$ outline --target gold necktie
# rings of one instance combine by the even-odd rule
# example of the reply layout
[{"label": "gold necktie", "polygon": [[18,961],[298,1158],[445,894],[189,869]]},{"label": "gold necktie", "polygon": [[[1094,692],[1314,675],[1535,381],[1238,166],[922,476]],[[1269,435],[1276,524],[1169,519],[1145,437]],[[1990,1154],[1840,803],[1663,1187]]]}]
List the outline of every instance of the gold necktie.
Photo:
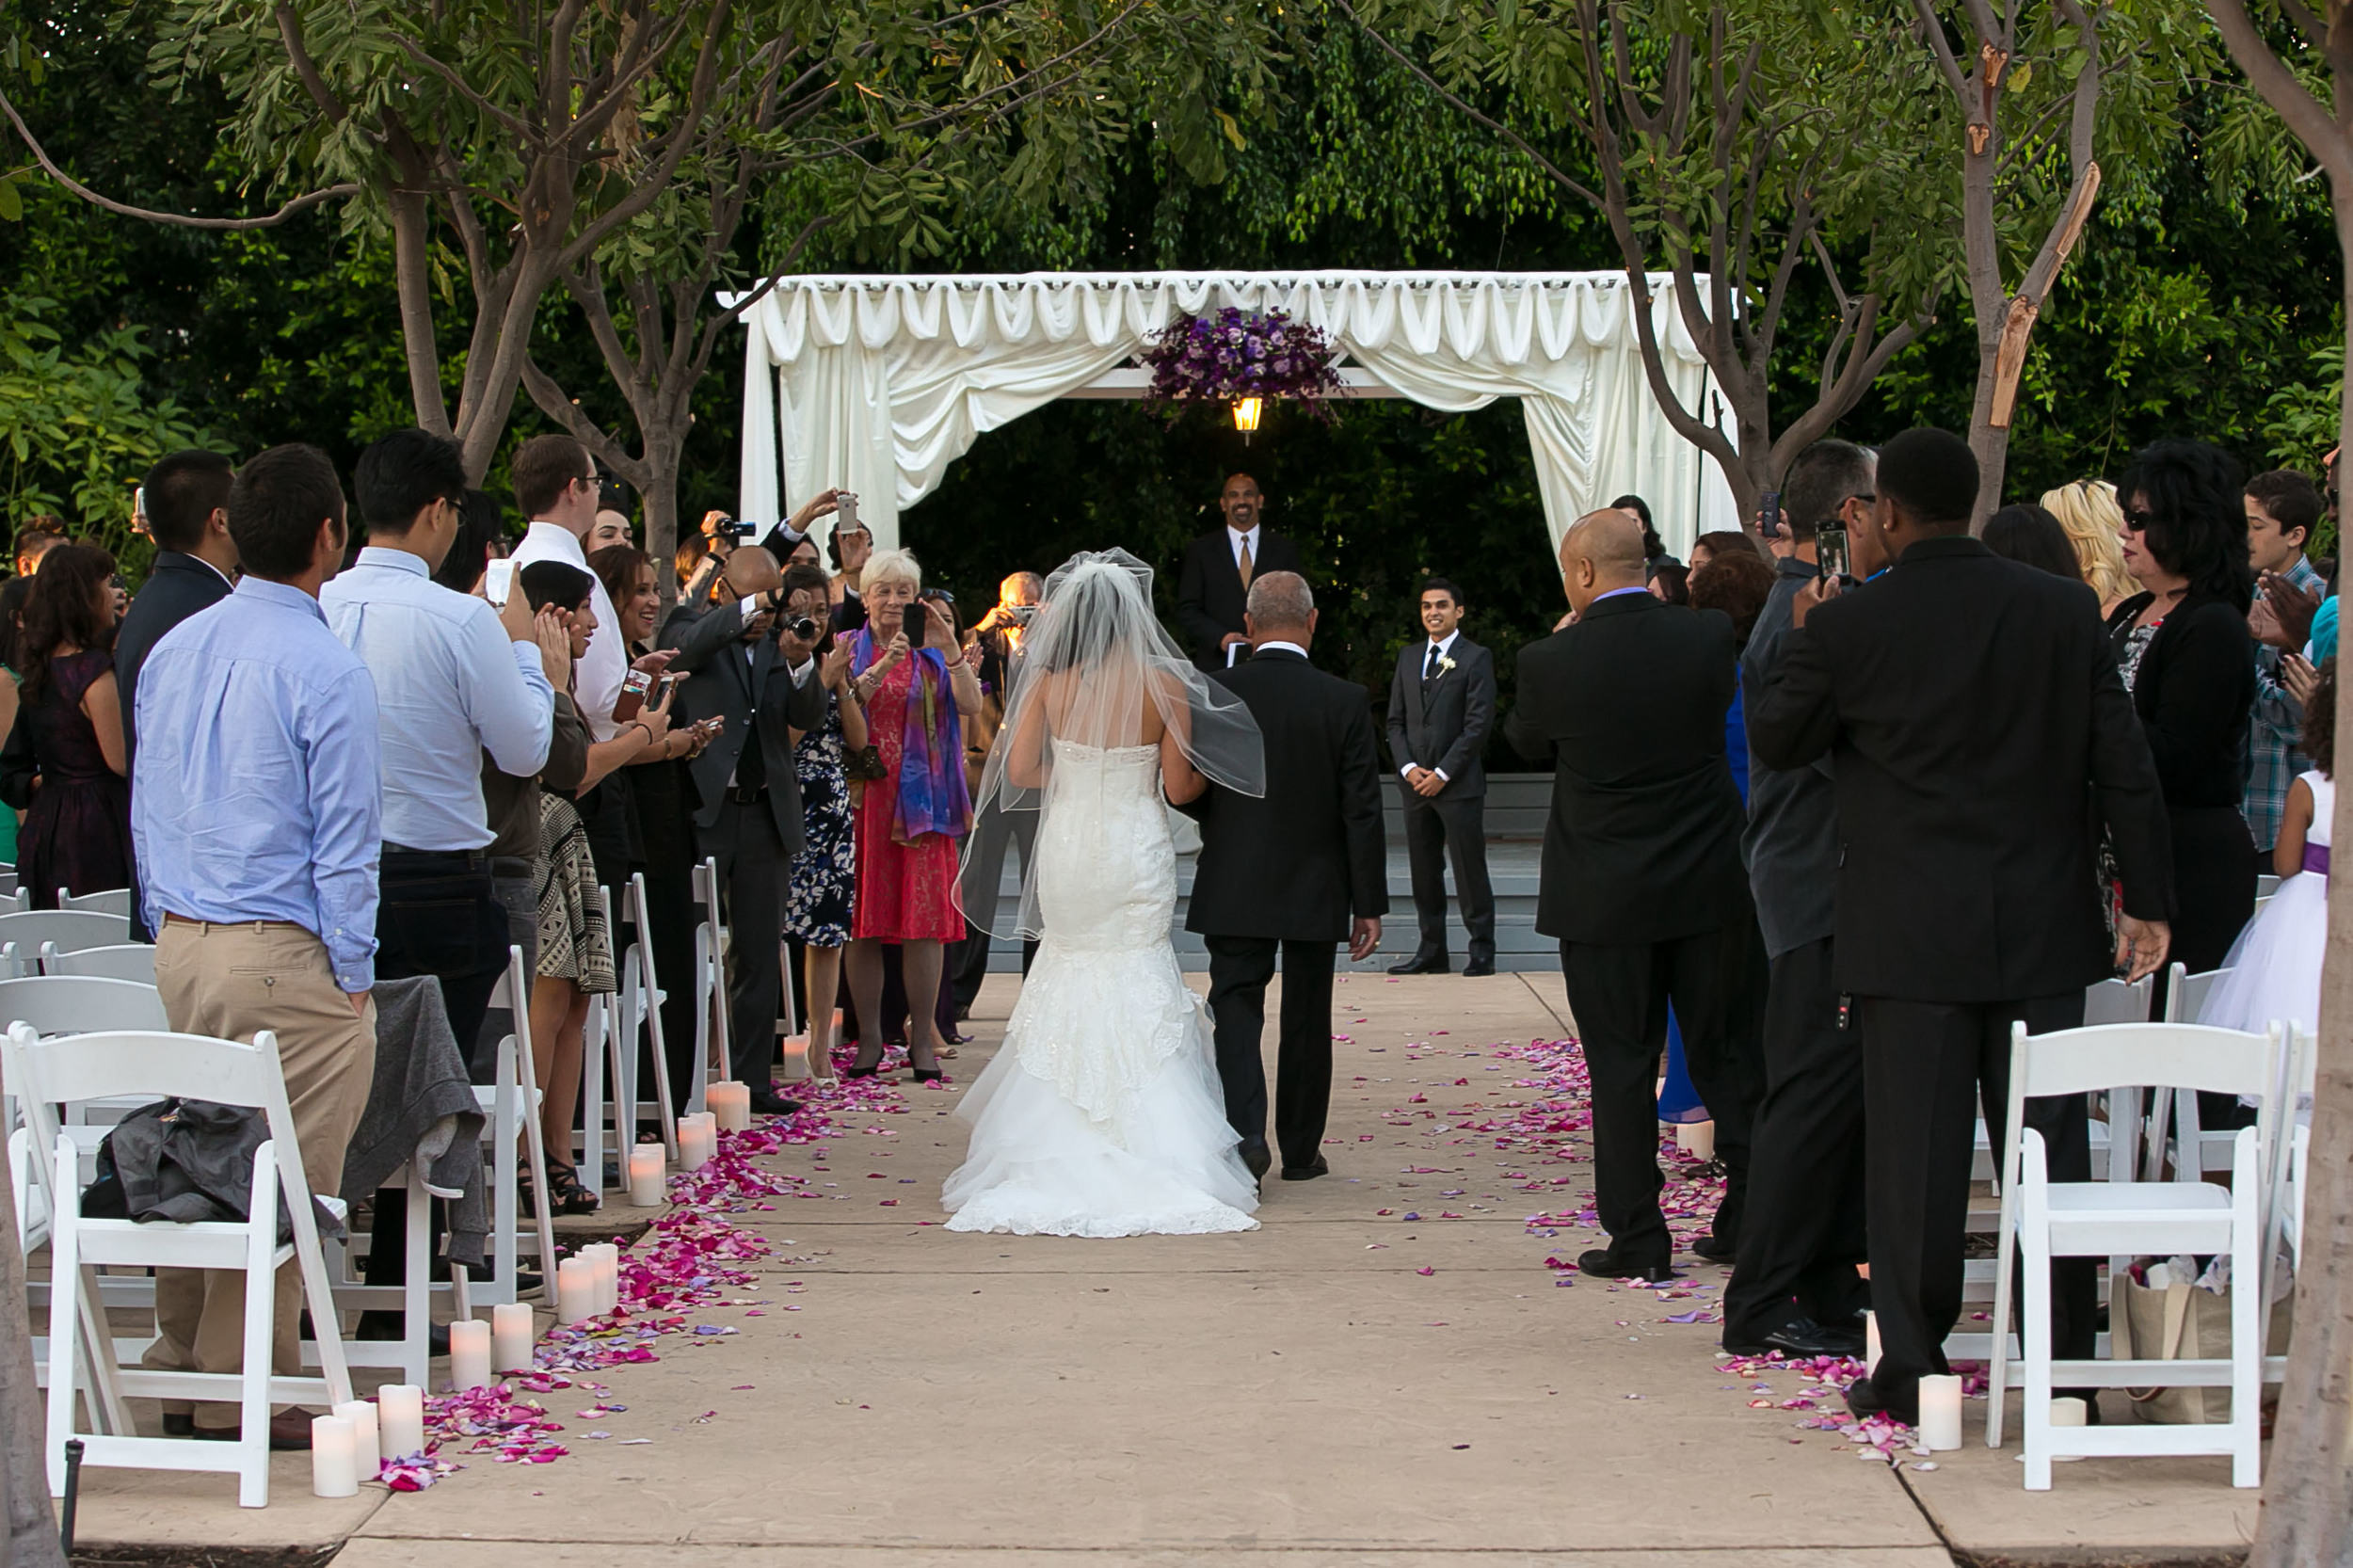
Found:
[{"label": "gold necktie", "polygon": [[1246,536],[1241,540],[1238,565],[1240,582],[1246,591],[1252,581],[1254,573],[1253,561],[1248,539]]}]

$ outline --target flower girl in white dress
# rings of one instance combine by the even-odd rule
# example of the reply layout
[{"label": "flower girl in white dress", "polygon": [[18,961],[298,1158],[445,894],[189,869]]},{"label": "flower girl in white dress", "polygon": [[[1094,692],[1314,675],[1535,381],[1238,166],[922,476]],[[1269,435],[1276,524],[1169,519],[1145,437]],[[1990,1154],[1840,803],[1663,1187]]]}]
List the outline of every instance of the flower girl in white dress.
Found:
[{"label": "flower girl in white dress", "polygon": [[2291,783],[2271,867],[2282,881],[2236,940],[2200,1014],[2200,1023],[2260,1032],[2276,1020],[2316,1033],[2322,965],[2327,942],[2327,899],[2334,795],[2332,753],[2336,678],[2333,659],[2323,665],[2317,686],[2305,705],[2306,717],[2298,744],[2314,765]]}]

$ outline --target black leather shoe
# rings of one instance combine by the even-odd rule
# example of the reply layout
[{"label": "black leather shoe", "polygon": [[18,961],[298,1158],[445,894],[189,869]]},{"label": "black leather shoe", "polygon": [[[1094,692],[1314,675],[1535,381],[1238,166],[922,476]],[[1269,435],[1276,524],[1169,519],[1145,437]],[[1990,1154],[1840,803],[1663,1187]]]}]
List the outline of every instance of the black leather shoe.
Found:
[{"label": "black leather shoe", "polygon": [[1308,1165],[1296,1167],[1286,1166],[1281,1173],[1282,1179],[1289,1181],[1298,1181],[1313,1179],[1329,1174],[1329,1165],[1325,1158],[1320,1155]]},{"label": "black leather shoe", "polygon": [[1695,1256],[1709,1262],[1731,1263],[1736,1259],[1737,1245],[1737,1239],[1721,1238],[1712,1233],[1693,1240],[1689,1250]]},{"label": "black leather shoe", "polygon": [[1649,1283],[1664,1283],[1675,1277],[1670,1263],[1665,1260],[1646,1264],[1639,1263],[1621,1254],[1613,1247],[1592,1249],[1580,1255],[1577,1260],[1578,1270],[1585,1274],[1609,1279],[1640,1279]]},{"label": "black leather shoe", "polygon": [[162,1416],[163,1436],[173,1438],[191,1438],[197,1433],[193,1415],[184,1413],[165,1413]]},{"label": "black leather shoe", "polygon": [[765,1115],[787,1116],[794,1114],[803,1109],[802,1103],[778,1095],[772,1089],[752,1089],[748,1097],[750,1111]]},{"label": "black leather shoe", "polygon": [[1788,1356],[1806,1359],[1820,1356],[1862,1356],[1865,1348],[1863,1336],[1830,1329],[1800,1314],[1766,1335],[1752,1337],[1727,1333],[1721,1346],[1729,1355],[1760,1356],[1776,1352]]},{"label": "black leather shoe", "polygon": [[1492,977],[1497,971],[1493,959],[1472,959],[1462,972],[1465,978]]},{"label": "black leather shoe", "polygon": [[1421,974],[1441,974],[1449,972],[1450,963],[1446,954],[1417,953],[1407,960],[1389,968],[1387,972],[1391,977]]},{"label": "black leather shoe", "polygon": [[[274,1451],[308,1451],[312,1446],[311,1429],[312,1415],[296,1407],[272,1416],[269,1425],[269,1448]],[[194,1436],[200,1440],[232,1443],[240,1440],[243,1429],[239,1425],[224,1428],[192,1427]]]},{"label": "black leather shoe", "polygon": [[[362,1313],[355,1339],[372,1342],[399,1342],[406,1336],[402,1312],[389,1309],[372,1309]],[[446,1325],[435,1325],[428,1330],[428,1353],[433,1356],[446,1356],[449,1352],[449,1333]]]},{"label": "black leather shoe", "polygon": [[1272,1168],[1273,1157],[1268,1144],[1262,1141],[1245,1141],[1239,1145],[1238,1151],[1244,1164],[1255,1179],[1262,1179]]},{"label": "black leather shoe", "polygon": [[1849,1412],[1860,1420],[1877,1415],[1883,1415],[1905,1425],[1917,1426],[1916,1395],[1913,1406],[1910,1411],[1898,1409],[1881,1397],[1869,1376],[1857,1379],[1848,1386],[1845,1396]]}]

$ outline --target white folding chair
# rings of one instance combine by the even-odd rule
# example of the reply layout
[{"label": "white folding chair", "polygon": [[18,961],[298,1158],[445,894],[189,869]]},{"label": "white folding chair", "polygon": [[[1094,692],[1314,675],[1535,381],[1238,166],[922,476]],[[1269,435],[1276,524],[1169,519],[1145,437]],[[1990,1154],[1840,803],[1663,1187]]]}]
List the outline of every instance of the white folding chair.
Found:
[{"label": "white folding chair", "polygon": [[0,976],[34,974],[43,943],[54,945],[62,953],[104,946],[120,945],[128,940],[128,917],[88,910],[40,910],[0,914]]},{"label": "white folding chair", "polygon": [[[653,956],[645,877],[638,872],[621,890],[620,924],[631,934],[625,943],[615,936],[619,953],[616,994],[612,1007],[615,1075],[614,1104],[630,1110],[630,1129],[616,1136],[624,1151],[634,1143],[634,1125],[650,1115],[657,1122],[669,1161],[677,1159],[673,1086],[669,1080],[661,1008],[665,994],[658,984]],[[638,1085],[639,1041],[645,1042],[654,1079],[654,1097],[648,1102]]]},{"label": "white folding chair", "polygon": [[488,1005],[511,1011],[516,1029],[500,1042],[494,1083],[476,1088],[476,1097],[486,1118],[485,1136],[492,1167],[493,1221],[491,1274],[472,1288],[473,1301],[488,1306],[517,1301],[520,1264],[521,1151],[527,1148],[542,1281],[552,1295],[557,1263],[536,1080],[536,1057],[529,1030],[530,984],[520,947],[510,947],[510,961]]},{"label": "white folding chair", "polygon": [[[2023,1387],[2026,1489],[2049,1490],[2055,1456],[2228,1454],[2235,1487],[2260,1483],[2261,1274],[2265,1236],[2264,1170],[2276,1150],[2282,1045],[2279,1030],[2262,1035],[2179,1023],[2103,1026],[2028,1036],[2022,1022],[2013,1032],[1993,1325],[2009,1322],[2013,1266],[2023,1271],[2021,1356],[2011,1364],[2006,1333],[1993,1334],[1986,1435],[1988,1447],[2000,1447],[2005,1396],[2011,1385]],[[2043,1140],[2023,1121],[2027,1098],[2091,1093],[2137,1083],[2263,1096],[2260,1124],[2235,1136],[2233,1188],[2200,1181],[2056,1183],[2049,1180]],[[2051,1343],[2050,1261],[2057,1256],[2171,1256],[2229,1254],[2233,1274],[2232,1353],[2228,1358],[2055,1360]],[[2222,1424],[2052,1426],[2050,1409],[2054,1386],[2230,1386],[2233,1416]]]},{"label": "white folding chair", "polygon": [[145,943],[123,943],[62,952],[54,942],[43,942],[40,950],[40,972],[52,976],[91,976],[134,982],[152,986],[155,984],[154,947]]},{"label": "white folding chair", "polygon": [[[2207,1173],[2226,1173],[2233,1168],[2234,1135],[2230,1129],[2203,1131],[2196,1093],[2177,1090],[2171,1096],[2159,1096],[2151,1112],[2155,1130],[2151,1141],[2149,1179],[2157,1178],[2166,1150],[2166,1114],[2169,1108],[2172,1120],[2171,1139],[2175,1160],[2192,1180]],[[2192,974],[2179,962],[2170,965],[2165,1021],[2198,1023],[2215,984],[2229,971],[2223,968]]]},{"label": "white folding chair", "polygon": [[707,1109],[707,1085],[714,1077],[725,1078],[730,1063],[726,961],[727,932],[722,922],[718,871],[715,857],[708,857],[692,868],[692,888],[697,910],[693,983],[696,1015],[696,1056],[692,1080],[684,1089],[682,1112],[695,1114]]},{"label": "white folding chair", "polygon": [[[44,1040],[20,1022],[1,1048],[38,1141],[56,1152],[48,1173],[53,1275],[53,1352],[45,1449],[52,1496],[64,1492],[66,1442],[80,1438],[86,1464],[116,1467],[234,1472],[241,1507],[266,1507],[269,1489],[269,1422],[273,1402],[328,1404],[351,1400],[351,1389],[274,1034],[262,1031],[251,1045],[161,1032],[102,1032]],[[77,1368],[87,1352],[82,1305],[94,1265],[232,1269],[246,1272],[243,1371],[235,1374],[168,1372],[114,1366],[112,1354],[98,1356],[92,1407],[119,1413],[124,1396],[179,1400],[234,1399],[241,1404],[242,1432],[236,1443],[131,1435],[125,1427],[86,1432],[76,1427]],[[270,1135],[256,1152],[249,1214],[242,1221],[184,1224],[86,1218],[80,1214],[80,1155],[72,1137],[56,1121],[55,1105],[135,1095],[180,1096],[262,1110]],[[317,1343],[323,1378],[273,1377],[274,1273],[288,1259],[296,1259],[312,1323],[325,1335]],[[277,1241],[280,1191],[294,1233],[290,1245]]]},{"label": "white folding chair", "polygon": [[108,889],[77,896],[61,888],[58,891],[58,909],[88,911],[122,917],[126,921],[130,914],[130,892],[128,888]]}]

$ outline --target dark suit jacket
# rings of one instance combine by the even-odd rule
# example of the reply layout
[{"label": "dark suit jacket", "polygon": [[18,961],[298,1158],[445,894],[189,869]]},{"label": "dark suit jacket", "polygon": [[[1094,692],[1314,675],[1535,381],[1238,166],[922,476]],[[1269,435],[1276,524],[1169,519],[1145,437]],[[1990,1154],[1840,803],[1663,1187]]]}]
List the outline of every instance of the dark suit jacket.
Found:
[{"label": "dark suit jacket", "polygon": [[1555,781],[1544,848],[1536,930],[1566,941],[1604,944],[1648,943],[1716,930],[1753,917],[1738,844],[1745,816],[1725,754],[1725,722],[1736,680],[1736,645],[1731,621],[1720,612],[1666,605],[1645,592],[1597,600],[1574,625],[1520,651],[1516,706],[1505,736],[1525,757],[1554,759]]},{"label": "dark suit jacket", "polygon": [[1253,798],[1214,784],[1198,799],[1179,808],[1201,824],[1204,840],[1190,901],[1187,930],[1206,935],[1319,941],[1346,941],[1353,917],[1376,918],[1387,912],[1385,849],[1376,741],[1363,688],[1316,669],[1297,654],[1276,650],[1212,677],[1247,705],[1265,740],[1267,794]]},{"label": "dark suit jacket", "polygon": [[1993,555],[1978,539],[1957,536],[1914,543],[1892,571],[1813,611],[1747,711],[1753,754],[1770,767],[1790,768],[1833,754],[1840,842],[1834,975],[1849,994],[1955,1003],[2005,1001],[2064,994],[2107,976],[2112,958],[2094,879],[2099,814],[2111,831],[2127,912],[2143,919],[2168,916],[2170,870],[2167,820],[2148,744],[2124,691],[2089,588]]},{"label": "dark suit jacket", "polygon": [[[1224,526],[1194,539],[1188,548],[1181,563],[1176,601],[1177,618],[1200,668],[1212,672],[1225,669],[1228,663],[1221,646],[1224,636],[1242,632],[1246,594],[1241,584],[1227,531]],[[1274,570],[1305,572],[1294,541],[1260,525],[1258,549],[1253,562],[1254,576]]]},{"label": "dark suit jacket", "polygon": [[732,600],[696,616],[674,612],[664,628],[664,645],[680,650],[670,668],[686,674],[673,711],[673,723],[724,716],[726,723],[719,735],[688,767],[699,798],[694,820],[700,828],[716,824],[730,775],[736,770],[755,712],[766,773],[769,805],[787,855],[797,855],[805,844],[802,803],[797,784],[790,729],[815,729],[824,720],[824,691],[811,670],[806,682],[794,682],[772,636],[747,646],[741,640],[744,619],[739,605]]},{"label": "dark suit jacket", "polygon": [[134,752],[136,681],[148,655],[163,636],[181,622],[230,595],[232,587],[213,567],[190,554],[168,551],[157,553],[147,581],[135,599],[116,635],[114,661],[122,714],[126,759]]},{"label": "dark suit jacket", "polygon": [[1401,651],[1386,716],[1393,772],[1411,763],[1445,773],[1449,781],[1436,799],[1481,799],[1485,792],[1483,751],[1493,721],[1497,692],[1492,653],[1459,633],[1448,653],[1456,667],[1441,671],[1434,682],[1422,680],[1430,642],[1426,635],[1416,639]]},{"label": "dark suit jacket", "polygon": [[[2134,708],[2141,719],[2167,806],[2173,808],[2238,808],[2244,792],[2247,733],[2256,692],[2254,647],[2245,613],[2230,602],[2193,589],[2165,616],[2143,653],[2130,690]],[[2120,659],[2133,620],[2145,609],[2151,597],[2144,592],[2121,603],[2108,621],[2111,646]]]}]

